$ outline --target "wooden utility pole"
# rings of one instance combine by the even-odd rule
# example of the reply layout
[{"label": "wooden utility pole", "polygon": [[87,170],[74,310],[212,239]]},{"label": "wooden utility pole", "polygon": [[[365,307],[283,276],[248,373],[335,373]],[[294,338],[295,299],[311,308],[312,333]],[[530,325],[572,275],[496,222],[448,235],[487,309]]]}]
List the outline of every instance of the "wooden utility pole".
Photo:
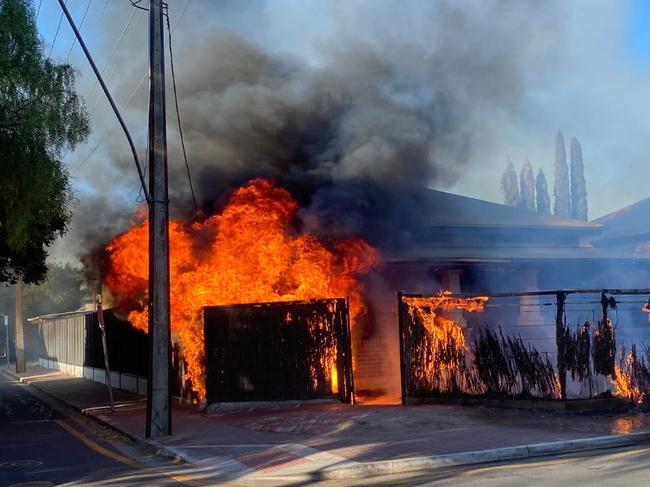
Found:
[{"label": "wooden utility pole", "polygon": [[16,372],[19,373],[26,372],[26,366],[24,344],[23,316],[22,299],[22,278],[20,275],[15,286],[15,334]]},{"label": "wooden utility pole", "polygon": [[149,60],[150,66],[149,77],[150,81],[149,104],[149,189],[151,200],[149,211],[149,365],[146,438],[155,438],[171,434],[171,414],[170,373],[171,366],[170,323],[168,204],[166,120],[165,96],[163,0],[149,0]]}]

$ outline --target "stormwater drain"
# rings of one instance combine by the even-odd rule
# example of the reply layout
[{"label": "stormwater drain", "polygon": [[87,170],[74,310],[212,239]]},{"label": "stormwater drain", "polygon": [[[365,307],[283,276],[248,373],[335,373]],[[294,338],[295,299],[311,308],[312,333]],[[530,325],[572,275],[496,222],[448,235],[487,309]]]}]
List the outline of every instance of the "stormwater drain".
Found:
[{"label": "stormwater drain", "polygon": [[8,461],[0,463],[0,468],[22,469],[25,468],[33,468],[42,465],[42,461],[30,460],[15,460],[11,461]]}]

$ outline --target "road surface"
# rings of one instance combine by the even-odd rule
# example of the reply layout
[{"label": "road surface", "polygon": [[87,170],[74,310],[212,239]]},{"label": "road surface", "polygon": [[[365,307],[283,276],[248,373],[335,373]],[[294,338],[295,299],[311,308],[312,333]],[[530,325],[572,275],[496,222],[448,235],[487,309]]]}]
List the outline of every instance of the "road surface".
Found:
[{"label": "road surface", "polygon": [[0,373],[0,487],[27,485],[33,487],[43,487],[62,484],[71,485],[104,485],[119,486],[146,485],[175,486],[184,485],[181,479],[166,471],[164,464],[159,468],[152,466],[153,459],[128,444],[117,435],[62,407],[51,403],[44,397],[37,398],[26,386]]}]

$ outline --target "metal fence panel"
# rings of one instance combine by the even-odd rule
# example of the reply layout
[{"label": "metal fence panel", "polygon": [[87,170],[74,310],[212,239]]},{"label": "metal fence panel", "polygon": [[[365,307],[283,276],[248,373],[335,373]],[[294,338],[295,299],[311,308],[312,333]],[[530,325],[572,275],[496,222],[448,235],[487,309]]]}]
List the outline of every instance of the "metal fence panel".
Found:
[{"label": "metal fence panel", "polygon": [[[105,369],[104,357],[101,339],[101,334],[98,328],[96,312],[80,312],[64,316],[42,317],[39,327],[42,344],[41,350],[45,353],[41,358],[77,366],[84,366]],[[145,333],[132,327],[129,322],[119,318],[111,309],[104,311],[110,365],[112,370],[143,376],[147,376],[148,366],[148,356],[147,337]]]},{"label": "metal fence panel", "polygon": [[206,383],[208,404],[224,401],[308,399],[340,396],[343,401],[352,402],[353,392],[348,311],[347,301],[343,299],[320,299],[300,302],[283,302],[211,307],[204,308],[204,323],[207,378]]}]

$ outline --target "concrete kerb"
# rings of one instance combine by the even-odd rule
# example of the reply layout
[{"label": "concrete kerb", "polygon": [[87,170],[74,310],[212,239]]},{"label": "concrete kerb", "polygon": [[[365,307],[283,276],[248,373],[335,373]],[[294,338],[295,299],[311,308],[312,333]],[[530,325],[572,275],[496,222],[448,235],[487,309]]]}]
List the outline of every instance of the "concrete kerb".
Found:
[{"label": "concrete kerb", "polygon": [[37,390],[41,393],[56,401],[68,406],[101,425],[114,431],[126,437],[135,444],[136,447],[168,460],[181,461],[187,462],[184,458],[169,449],[165,446],[153,440],[143,439],[127,431],[126,431],[111,423],[106,421],[92,413],[81,408],[73,403],[53,394],[38,386],[38,381],[31,381],[27,378],[21,377],[6,369],[1,369],[5,374],[13,380],[17,380]]},{"label": "concrete kerb", "polygon": [[330,480],[353,479],[376,476],[431,470],[458,466],[498,462],[594,450],[636,445],[650,442],[650,431],[643,431],[626,435],[615,435],[518,446],[432,456],[362,463],[327,468],[315,473],[314,479],[321,480]]}]

